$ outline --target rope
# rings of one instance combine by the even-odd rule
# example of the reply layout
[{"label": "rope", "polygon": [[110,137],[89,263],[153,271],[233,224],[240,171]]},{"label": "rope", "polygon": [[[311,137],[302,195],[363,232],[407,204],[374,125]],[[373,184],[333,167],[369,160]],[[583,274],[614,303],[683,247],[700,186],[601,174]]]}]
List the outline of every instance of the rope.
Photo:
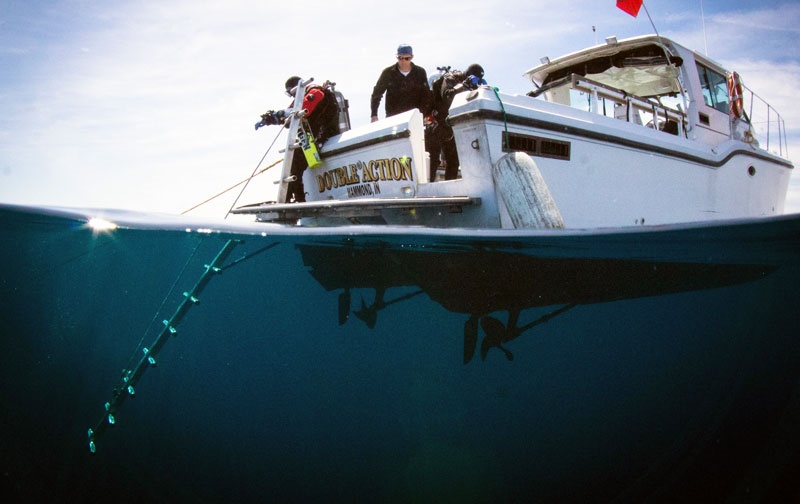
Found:
[{"label": "rope", "polygon": [[[247,187],[249,183],[256,174],[258,168],[266,157],[269,152],[275,144],[283,131],[284,128],[280,128],[278,133],[268,148],[264,155],[256,166],[251,175],[247,180],[231,206],[228,211],[225,215],[225,220],[236,205],[239,199]],[[274,166],[277,162],[276,163],[270,166]]]},{"label": "rope", "polygon": [[238,186],[247,182],[252,178],[261,174],[283,161],[282,157],[276,161],[268,166],[262,169],[253,175],[246,179],[242,180],[235,184],[209,198],[198,204],[182,212],[181,211],[181,215],[185,214],[215,199],[232,190]]},{"label": "rope", "polygon": [[508,136],[507,117],[505,109],[502,101],[499,95],[499,89],[496,87],[492,87],[492,91],[493,90],[500,104],[503,115],[504,126],[505,134],[503,140],[503,148],[506,149],[508,148]]},{"label": "rope", "polygon": [[184,274],[189,264],[197,252],[200,246],[204,242],[203,237],[197,242],[197,243],[166,294],[150,322],[147,326],[141,338],[129,360],[126,369],[131,369],[133,362],[139,357],[143,343],[157,319],[167,301],[171,298],[176,286]]},{"label": "rope", "polygon": [[257,164],[251,175],[247,178],[220,192],[198,204],[180,213],[182,215],[188,213],[230,191],[240,185],[245,184],[245,185],[237,196],[233,204],[225,216],[227,218],[233,208],[236,204],[249,183],[254,177],[263,173],[274,166],[283,161],[283,159],[279,159],[270,165],[264,168],[259,171],[259,168],[273,147],[283,131],[282,127],[262,157]]},{"label": "rope", "polygon": [[220,271],[224,271],[237,265],[247,260],[251,259],[260,254],[261,254],[278,245],[279,243],[275,242],[263,247],[252,254],[248,255],[244,255],[238,259],[225,266],[220,266]]}]

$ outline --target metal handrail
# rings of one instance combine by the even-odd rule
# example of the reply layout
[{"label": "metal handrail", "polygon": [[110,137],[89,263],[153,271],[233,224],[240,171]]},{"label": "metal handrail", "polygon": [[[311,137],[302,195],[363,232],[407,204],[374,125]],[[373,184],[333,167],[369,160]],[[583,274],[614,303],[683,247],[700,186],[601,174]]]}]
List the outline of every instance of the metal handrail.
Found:
[{"label": "metal handrail", "polygon": [[[770,151],[771,147],[777,142],[778,155],[788,159],[788,142],[786,134],[786,129],[784,120],[775,108],[771,106],[768,102],[745,85],[742,85],[745,97],[749,95],[749,106],[744,108],[750,111],[743,118],[750,124],[752,133],[762,135],[766,141],[766,150]],[[759,121],[755,120],[755,113],[763,114],[765,110],[766,121]],[[766,125],[766,130],[759,132],[758,130],[752,131],[759,125]],[[757,102],[761,104],[762,113],[754,110]],[[777,131],[772,128],[775,124]]]},{"label": "metal handrail", "polygon": [[608,99],[618,104],[625,104],[628,108],[626,118],[629,123],[631,119],[631,107],[653,115],[654,125],[659,117],[663,117],[666,121],[673,120],[678,124],[678,135],[685,136],[686,114],[682,111],[665,106],[651,99],[629,94],[621,90],[610,87],[577,74],[572,74],[572,88],[579,91],[590,93],[595,97],[595,106],[599,98]]}]

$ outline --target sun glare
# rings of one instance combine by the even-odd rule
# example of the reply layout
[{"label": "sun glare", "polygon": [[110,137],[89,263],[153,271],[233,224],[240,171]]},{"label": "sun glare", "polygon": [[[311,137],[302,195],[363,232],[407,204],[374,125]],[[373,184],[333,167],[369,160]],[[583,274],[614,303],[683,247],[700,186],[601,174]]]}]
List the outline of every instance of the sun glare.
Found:
[{"label": "sun glare", "polygon": [[116,224],[110,221],[96,217],[92,217],[88,222],[88,226],[95,232],[109,232],[114,230],[118,227]]}]

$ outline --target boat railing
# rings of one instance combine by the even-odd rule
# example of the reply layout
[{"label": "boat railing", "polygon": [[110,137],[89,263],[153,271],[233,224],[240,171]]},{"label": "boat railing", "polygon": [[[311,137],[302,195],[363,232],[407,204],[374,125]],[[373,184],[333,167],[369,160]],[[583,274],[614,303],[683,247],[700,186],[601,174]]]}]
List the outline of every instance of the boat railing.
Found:
[{"label": "boat railing", "polygon": [[743,112],[741,120],[750,125],[749,129],[752,136],[761,143],[763,149],[788,159],[787,134],[784,120],[774,107],[746,86],[743,86]]},{"label": "boat railing", "polygon": [[[686,138],[688,121],[687,114],[680,109],[681,103],[681,96],[663,95],[657,99],[652,97],[643,97],[628,93],[621,89],[588,78],[580,74],[573,73],[549,83],[527,94],[534,98],[547,93],[548,100],[569,105],[598,114],[653,128]],[[730,115],[733,119],[730,130],[730,136],[762,148],[784,158],[788,158],[787,137],[785,122],[776,109],[749,88],[743,85],[743,112],[741,118]],[[572,92],[589,96],[589,102],[577,103]],[[675,106],[667,105],[661,102],[666,101]]]},{"label": "boat railing", "polygon": [[619,115],[615,112],[614,117],[630,122],[643,125],[680,136],[686,136],[686,114],[679,110],[664,105],[654,99],[637,96],[592,80],[578,74],[572,74],[570,80],[572,89],[591,95],[590,108],[592,112],[608,116],[606,102],[611,101],[618,109],[623,111],[623,115]]}]

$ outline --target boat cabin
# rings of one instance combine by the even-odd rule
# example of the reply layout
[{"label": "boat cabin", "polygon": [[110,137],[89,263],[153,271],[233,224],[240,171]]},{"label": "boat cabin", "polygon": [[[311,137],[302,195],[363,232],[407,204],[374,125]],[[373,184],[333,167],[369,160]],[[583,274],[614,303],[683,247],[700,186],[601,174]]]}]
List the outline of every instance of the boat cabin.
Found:
[{"label": "boat cabin", "polygon": [[[766,143],[764,147],[782,156],[786,156],[786,141],[783,121],[775,110],[745,86],[736,72],[730,72],[712,60],[662,37],[650,35],[620,41],[610,36],[605,44],[569,54],[552,61],[545,57],[540,65],[525,72],[536,88],[528,96],[542,97],[548,101],[580,108],[701,142],[713,146],[731,138],[758,145],[760,138]],[[755,124],[765,124],[757,132]]]}]

